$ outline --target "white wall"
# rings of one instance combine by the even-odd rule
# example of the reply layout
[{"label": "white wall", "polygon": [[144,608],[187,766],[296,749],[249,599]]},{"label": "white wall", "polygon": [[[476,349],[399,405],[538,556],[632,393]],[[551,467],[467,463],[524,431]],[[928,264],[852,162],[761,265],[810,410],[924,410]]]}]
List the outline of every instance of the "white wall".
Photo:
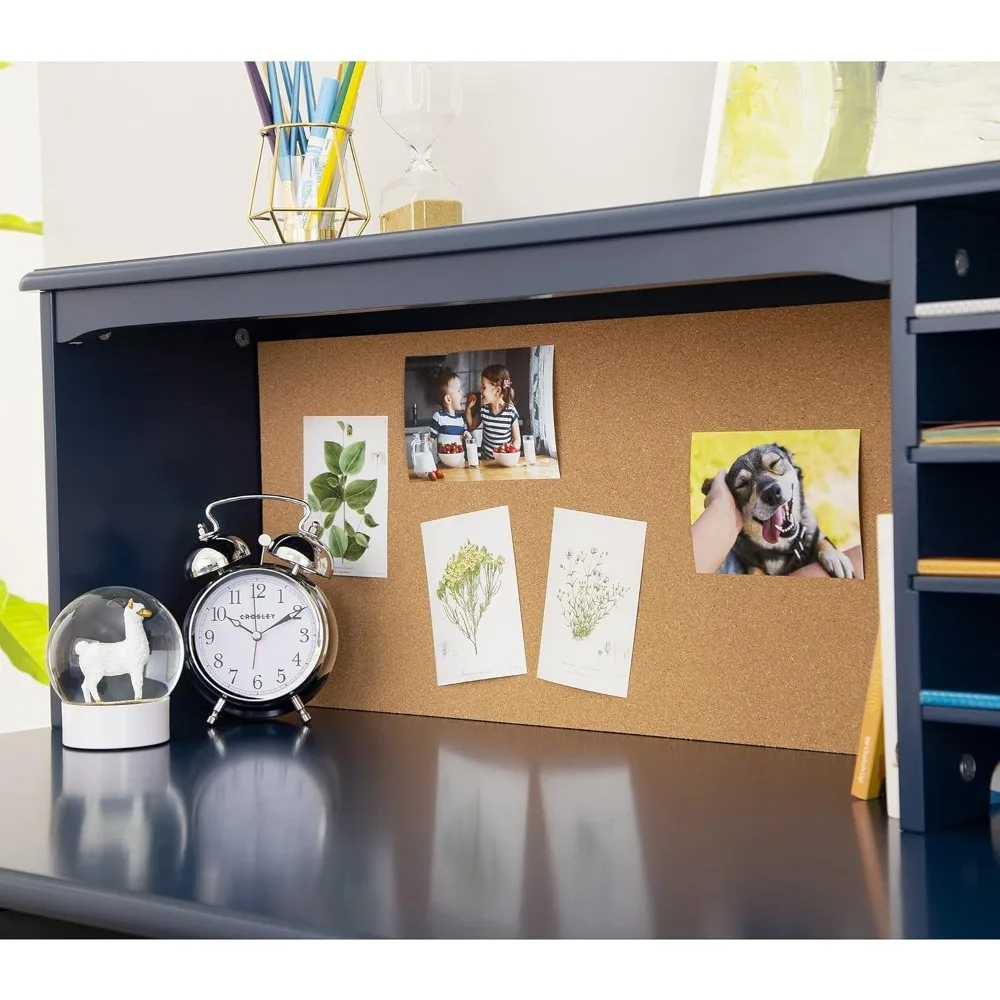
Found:
[{"label": "white wall", "polygon": [[[259,119],[242,63],[46,63],[40,69],[43,176],[47,219],[46,263],[56,265],[173,254],[260,244],[246,217],[258,145]],[[697,196],[715,74],[715,63],[482,63],[464,63],[462,115],[435,147],[434,160],[461,188],[467,223]],[[380,190],[409,162],[406,147],[378,117],[373,63],[363,79],[355,121],[356,146],[374,216],[369,231],[376,232]],[[114,95],[107,116],[92,113],[97,95]],[[323,73],[335,73],[335,62],[312,66],[316,88]]]},{"label": "white wall", "polygon": [[[36,235],[0,231],[0,460],[0,524],[4,529],[0,548],[0,576],[10,592],[32,602],[47,602],[45,503],[39,317],[37,295],[20,293],[17,284],[25,273],[43,265],[43,239]],[[36,64],[20,63],[0,72],[0,165],[0,211],[33,220],[43,219],[38,118],[38,77]],[[49,689],[15,669],[0,652],[0,732],[49,726]]]}]

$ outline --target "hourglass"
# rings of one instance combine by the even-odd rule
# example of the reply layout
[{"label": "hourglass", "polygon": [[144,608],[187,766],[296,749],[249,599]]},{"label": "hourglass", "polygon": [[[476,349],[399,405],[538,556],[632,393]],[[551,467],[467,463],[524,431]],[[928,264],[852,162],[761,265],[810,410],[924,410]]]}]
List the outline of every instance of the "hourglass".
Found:
[{"label": "hourglass", "polygon": [[379,63],[376,76],[378,108],[381,118],[411,149],[412,159],[406,170],[381,192],[380,227],[382,232],[394,232],[460,224],[464,219],[459,189],[429,158],[431,148],[458,115],[461,107],[461,85],[458,67],[451,63],[410,63]]}]

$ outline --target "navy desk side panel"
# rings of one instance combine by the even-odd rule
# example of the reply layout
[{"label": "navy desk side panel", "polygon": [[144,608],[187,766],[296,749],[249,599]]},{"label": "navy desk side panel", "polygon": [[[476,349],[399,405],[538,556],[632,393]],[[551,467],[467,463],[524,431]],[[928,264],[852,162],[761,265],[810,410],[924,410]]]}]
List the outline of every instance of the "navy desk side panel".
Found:
[{"label": "navy desk side panel", "polygon": [[[236,325],[134,328],[104,340],[94,337],[78,344],[58,342],[58,293],[54,293],[54,322],[43,322],[44,350],[50,619],[82,592],[106,585],[136,586],[165,603],[180,625],[189,603],[200,586],[183,578],[184,557],[197,541],[197,526],[211,500],[260,491],[259,416],[256,346],[239,347],[234,337]],[[260,504],[246,503],[225,508],[220,523],[224,532],[238,534],[253,547],[261,530]],[[208,708],[184,676],[173,698],[174,717]],[[56,711],[52,724],[61,724]]]}]

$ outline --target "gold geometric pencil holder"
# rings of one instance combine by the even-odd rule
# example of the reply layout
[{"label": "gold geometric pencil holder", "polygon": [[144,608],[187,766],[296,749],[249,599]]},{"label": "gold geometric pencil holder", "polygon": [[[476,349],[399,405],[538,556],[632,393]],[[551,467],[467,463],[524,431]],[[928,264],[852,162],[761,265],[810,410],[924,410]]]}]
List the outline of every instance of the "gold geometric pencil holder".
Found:
[{"label": "gold geometric pencil holder", "polygon": [[[331,239],[360,234],[370,221],[370,209],[354,145],[351,128],[327,123],[298,122],[268,126],[260,130],[260,144],[248,218],[263,243],[270,245]],[[322,136],[322,147],[317,140],[305,153],[295,152],[282,156],[280,152],[284,139],[286,149],[295,150],[294,134],[299,128],[303,137]],[[272,153],[271,136],[275,147]]]}]

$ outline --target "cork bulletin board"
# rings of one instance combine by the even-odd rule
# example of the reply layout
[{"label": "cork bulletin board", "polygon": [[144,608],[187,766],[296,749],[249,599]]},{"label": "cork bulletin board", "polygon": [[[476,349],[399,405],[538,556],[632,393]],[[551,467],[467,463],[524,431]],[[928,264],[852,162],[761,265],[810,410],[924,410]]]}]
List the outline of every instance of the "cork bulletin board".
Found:
[{"label": "cork bulletin board", "polygon": [[[388,578],[336,578],[323,584],[337,614],[341,645],[332,676],[314,703],[323,706],[854,753],[878,623],[874,517],[891,508],[889,306],[882,301],[526,326],[262,343],[258,346],[263,491],[301,497],[303,415],[388,414]],[[768,428],[861,428],[860,500],[866,578],[853,580],[698,575],[694,568],[690,532],[689,473],[691,432]],[[555,413],[560,480],[430,484],[409,481],[405,462],[403,378],[405,357],[554,343]],[[647,521],[644,565],[628,698],[604,697],[535,678],[554,506]],[[427,520],[505,504],[510,508],[528,675],[437,687],[420,525]],[[264,528],[272,534],[295,526],[284,504],[264,504]]]}]

